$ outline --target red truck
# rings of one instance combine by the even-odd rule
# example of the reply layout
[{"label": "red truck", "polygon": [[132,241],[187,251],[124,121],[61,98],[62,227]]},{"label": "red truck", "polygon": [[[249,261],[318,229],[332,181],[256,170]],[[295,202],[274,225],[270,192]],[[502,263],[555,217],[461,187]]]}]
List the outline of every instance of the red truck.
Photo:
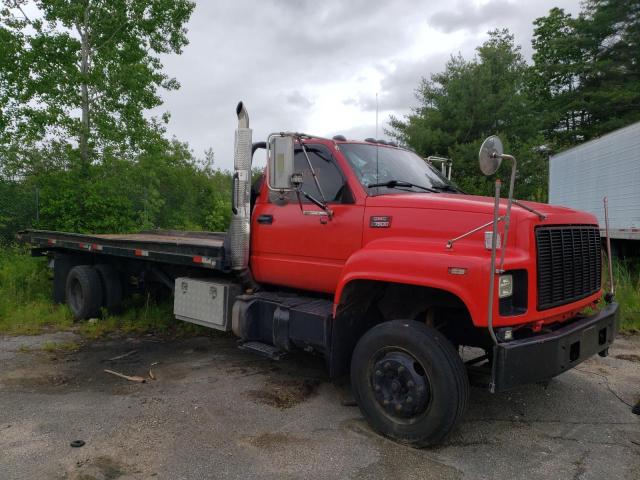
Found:
[{"label": "red truck", "polygon": [[[418,447],[439,443],[462,418],[468,398],[470,377],[496,392],[552,378],[597,353],[605,356],[616,334],[618,305],[609,297],[601,308],[591,308],[601,301],[601,242],[597,220],[593,215],[561,207],[512,200],[513,175],[509,200],[466,195],[415,152],[380,140],[349,141],[340,135],[330,139],[289,132],[271,134],[266,142],[252,143],[247,110],[238,104],[231,227],[227,233],[158,231],[118,235],[92,235],[32,230],[20,233],[20,239],[31,244],[34,255],[50,255],[54,265],[53,301],[67,304],[78,320],[98,316],[102,308],[115,309],[127,295],[146,285],[159,284],[173,291],[175,318],[235,333],[241,347],[275,359],[296,348],[322,356],[332,379],[349,374],[355,400],[372,427],[383,435]],[[492,136],[481,149],[481,169],[493,174],[502,158],[514,159],[503,154],[498,138]],[[266,148],[268,163],[263,179],[251,184],[252,154]],[[476,347],[481,354],[464,362],[459,353],[461,345]]]}]

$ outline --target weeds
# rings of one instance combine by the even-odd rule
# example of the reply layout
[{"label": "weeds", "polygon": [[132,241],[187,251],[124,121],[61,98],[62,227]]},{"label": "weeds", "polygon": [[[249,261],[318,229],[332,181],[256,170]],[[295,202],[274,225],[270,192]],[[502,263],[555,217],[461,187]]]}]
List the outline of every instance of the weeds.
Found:
[{"label": "weeds", "polygon": [[[77,331],[88,339],[96,339],[112,333],[133,334],[142,334],[151,333],[163,336],[191,336],[200,334],[211,334],[210,329],[175,320],[170,299],[157,301],[149,294],[136,295],[128,299],[121,314],[112,314],[105,311],[100,319],[75,323],[69,309],[63,305],[54,305],[51,300],[52,272],[48,267],[46,258],[34,258],[29,255],[28,250],[17,247],[0,248],[0,334],[21,335],[31,335],[38,334],[48,329],[57,331],[66,330]],[[47,347],[55,350],[57,344]]]},{"label": "weeds", "polygon": [[70,353],[78,351],[80,349],[80,345],[75,342],[44,342],[42,346],[42,350],[48,353]]},{"label": "weeds", "polygon": [[615,299],[620,305],[621,331],[640,332],[640,263],[636,262],[627,261],[625,262],[614,262],[614,269],[615,291]]},{"label": "weeds", "polygon": [[51,273],[45,258],[34,258],[29,256],[26,250],[15,247],[11,248],[0,249],[0,332],[8,334],[36,334],[49,327],[59,330],[68,330],[73,324],[73,319],[69,311],[65,306],[53,305],[51,301]]},{"label": "weeds", "polygon": [[150,333],[161,336],[189,336],[210,333],[212,330],[192,324],[175,320],[173,313],[173,306],[170,300],[157,301],[148,293],[134,296],[126,301],[121,314],[110,314],[104,310],[101,319],[97,319],[87,322],[80,322],[78,327],[80,334],[89,339],[96,339],[114,332],[125,334],[141,334]]}]

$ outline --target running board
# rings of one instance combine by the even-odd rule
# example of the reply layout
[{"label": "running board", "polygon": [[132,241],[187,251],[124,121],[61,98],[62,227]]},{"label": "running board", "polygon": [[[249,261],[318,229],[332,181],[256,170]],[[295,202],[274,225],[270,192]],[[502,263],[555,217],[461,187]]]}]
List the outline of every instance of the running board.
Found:
[{"label": "running board", "polygon": [[273,360],[281,360],[285,355],[287,353],[271,345],[265,343],[254,341],[248,341],[246,342],[239,343],[238,348],[242,350],[247,351],[269,358]]}]

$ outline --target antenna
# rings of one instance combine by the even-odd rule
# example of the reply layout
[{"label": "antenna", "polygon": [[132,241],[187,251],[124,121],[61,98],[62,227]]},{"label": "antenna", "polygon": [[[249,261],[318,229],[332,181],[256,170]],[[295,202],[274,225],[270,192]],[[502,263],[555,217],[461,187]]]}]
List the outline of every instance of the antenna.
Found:
[{"label": "antenna", "polygon": [[376,96],[376,102],[375,124],[376,126],[375,135],[376,141],[378,138],[378,116],[379,112],[378,99],[378,93],[376,92],[375,98]]},{"label": "antenna", "polygon": [[376,92],[376,132],[375,136],[376,142],[376,183],[380,183],[379,174],[379,156],[378,123],[378,114],[379,110],[378,105],[378,92]]}]

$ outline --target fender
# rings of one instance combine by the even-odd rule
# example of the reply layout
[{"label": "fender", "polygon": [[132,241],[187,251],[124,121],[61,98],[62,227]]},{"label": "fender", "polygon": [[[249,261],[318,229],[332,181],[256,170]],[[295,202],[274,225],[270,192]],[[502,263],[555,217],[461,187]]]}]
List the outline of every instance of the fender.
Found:
[{"label": "fender", "polygon": [[[345,287],[351,282],[357,280],[370,280],[415,285],[440,289],[451,293],[460,298],[467,308],[475,326],[481,326],[486,320],[486,299],[488,295],[488,285],[489,265],[485,258],[486,252],[479,253],[476,249],[459,249],[454,252],[443,248],[442,242],[434,242],[426,239],[404,238],[395,237],[377,240],[369,243],[349,257],[343,269],[334,298],[334,317]],[[452,267],[466,269],[464,274],[453,274],[448,270]]]}]

